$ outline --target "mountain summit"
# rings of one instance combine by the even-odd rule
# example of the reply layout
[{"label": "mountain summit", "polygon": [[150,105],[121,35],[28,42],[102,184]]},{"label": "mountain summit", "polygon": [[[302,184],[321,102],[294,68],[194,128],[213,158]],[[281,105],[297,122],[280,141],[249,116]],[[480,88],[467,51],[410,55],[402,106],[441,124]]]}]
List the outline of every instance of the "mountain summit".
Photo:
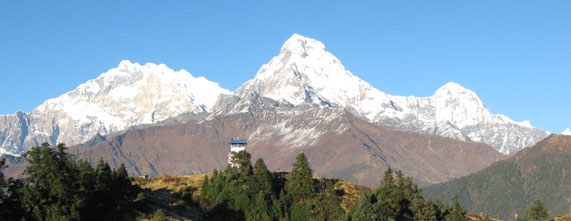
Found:
[{"label": "mountain summit", "polygon": [[353,113],[370,121],[400,129],[417,131],[470,141],[484,142],[494,147],[499,151],[505,154],[512,154],[527,146],[531,146],[549,134],[533,127],[527,121],[521,122],[516,122],[503,115],[493,114],[483,103],[476,93],[463,87],[459,83],[450,82],[441,87],[430,97],[407,97],[388,95],[372,86],[347,70],[339,60],[326,49],[325,45],[317,40],[294,34],[283,45],[279,54],[259,69],[254,79],[248,81],[235,92],[239,96],[253,94],[262,97],[267,97],[283,103],[299,106],[345,108]]},{"label": "mountain summit", "polygon": [[384,93],[353,74],[318,40],[294,34],[283,45],[279,53],[259,69],[254,78],[245,83],[233,93],[202,77],[195,78],[185,70],[175,71],[162,64],[158,65],[149,63],[142,65],[123,60],[117,67],[57,98],[48,100],[30,113],[19,112],[12,115],[0,116],[0,153],[18,154],[43,142],[57,143],[64,142],[69,145],[85,142],[96,136],[124,130],[130,127],[145,124],[152,124],[187,112],[191,117],[198,113],[206,113],[211,118],[221,114],[227,115],[242,112],[271,111],[290,111],[295,109],[324,108],[346,109],[353,114],[370,122],[395,129],[413,131],[459,139],[465,141],[474,141],[486,143],[505,154],[512,154],[545,138],[549,133],[533,127],[528,121],[516,122],[503,115],[494,114],[486,108],[476,93],[452,81],[439,88],[431,97],[395,96]]},{"label": "mountain summit", "polygon": [[97,78],[80,85],[75,89],[56,98],[48,100],[35,109],[30,113],[19,113],[12,115],[0,116],[0,133],[8,135],[0,137],[1,154],[19,154],[25,151],[30,147],[46,142],[53,144],[63,142],[69,145],[83,143],[96,136],[124,130],[132,126],[144,124],[151,124],[188,112],[195,113],[208,112],[214,105],[220,94],[230,94],[230,91],[220,88],[218,84],[201,77],[195,78],[185,70],[175,71],[162,64],[157,65],[150,63],[143,65],[124,60],[118,66],[102,74]]},{"label": "mountain summit", "polygon": [[257,73],[254,79],[248,81],[237,90],[236,94],[254,93],[260,96],[272,98],[277,101],[284,101],[294,105],[307,104],[311,106],[340,107],[351,106],[355,108],[367,108],[367,106],[352,101],[364,101],[363,95],[375,94],[378,98],[385,95],[349,72],[338,59],[326,49],[322,42],[295,34],[282,45],[279,55],[271,59],[269,63],[262,66]]}]

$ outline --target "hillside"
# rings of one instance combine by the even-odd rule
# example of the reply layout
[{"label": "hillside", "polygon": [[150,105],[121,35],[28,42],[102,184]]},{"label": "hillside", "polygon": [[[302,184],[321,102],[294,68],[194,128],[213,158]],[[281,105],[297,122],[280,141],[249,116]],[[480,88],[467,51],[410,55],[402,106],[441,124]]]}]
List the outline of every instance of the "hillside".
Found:
[{"label": "hillside", "polygon": [[[196,175],[164,175],[157,177],[147,179],[141,178],[136,178],[132,184],[140,186],[143,190],[145,195],[149,197],[149,202],[158,202],[150,206],[149,211],[154,211],[158,209],[163,209],[168,214],[174,218],[180,219],[186,216],[195,220],[204,219],[204,215],[194,207],[185,207],[177,206],[177,202],[181,200],[181,194],[187,190],[192,190],[193,199],[198,199],[201,193],[202,182],[205,176],[212,177],[212,174],[200,174]],[[339,194],[340,204],[341,208],[347,213],[350,207],[359,201],[359,193],[362,191],[370,192],[372,189],[341,180],[335,180],[334,186]],[[316,182],[325,183],[326,179],[315,177]],[[284,173],[272,173],[274,177],[282,176],[285,181]]]},{"label": "hillside", "polygon": [[342,109],[312,109],[294,114],[269,112],[244,113],[217,117],[204,121],[190,121],[186,123],[141,129],[131,130],[91,147],[81,146],[70,147],[70,152],[81,158],[93,161],[102,158],[114,167],[124,163],[130,174],[157,176],[165,174],[200,174],[227,167],[229,147],[227,143],[231,138],[238,137],[247,139],[248,143],[247,149],[255,158],[260,157],[266,160],[269,169],[276,171],[287,171],[291,169],[291,164],[298,153],[304,152],[312,163],[315,175],[320,177],[341,179],[358,184],[373,187],[378,185],[383,171],[389,166],[413,177],[422,186],[446,181],[452,178],[471,174],[505,157],[491,147],[481,143],[460,141],[448,138],[411,132],[404,132],[381,127],[361,119]]},{"label": "hillside", "polygon": [[506,219],[513,219],[516,213],[521,217],[536,199],[543,201],[551,216],[560,216],[571,212],[571,136],[561,135],[552,135],[534,146],[525,149],[507,160],[494,163],[489,167],[477,173],[441,184],[434,185],[425,189],[425,197],[433,199],[440,199],[446,202],[456,196],[463,207],[471,213],[483,212],[491,216]]}]

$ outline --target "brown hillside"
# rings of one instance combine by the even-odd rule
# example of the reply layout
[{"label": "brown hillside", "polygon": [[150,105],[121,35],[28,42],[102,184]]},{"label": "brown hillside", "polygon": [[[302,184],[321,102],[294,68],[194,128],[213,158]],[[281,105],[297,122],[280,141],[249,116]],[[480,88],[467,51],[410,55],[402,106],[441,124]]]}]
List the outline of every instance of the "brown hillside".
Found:
[{"label": "brown hillside", "polygon": [[359,184],[373,187],[379,183],[382,172],[389,166],[415,178],[416,182],[423,186],[448,180],[452,178],[470,174],[506,157],[483,143],[464,142],[442,137],[387,129],[365,121],[344,110],[314,109],[297,114],[268,112],[244,113],[218,117],[200,122],[193,121],[183,124],[151,127],[144,129],[130,130],[91,147],[78,146],[70,148],[70,152],[79,155],[79,157],[95,161],[102,158],[116,168],[123,162],[132,175],[197,174],[211,172],[214,168],[221,169],[227,165],[229,148],[227,143],[233,136],[248,139],[247,150],[252,153],[254,159],[262,156],[271,171],[289,171],[296,155],[302,151],[307,155],[316,176],[342,179]]},{"label": "brown hillside", "polygon": [[[142,175],[159,176],[165,174],[202,174],[226,167],[229,153],[228,141],[234,137],[245,138],[248,142],[247,151],[251,152],[253,161],[262,156],[271,171],[289,171],[296,155],[301,152],[305,153],[316,176],[341,179],[351,182],[372,187],[377,186],[383,172],[388,167],[403,171],[407,176],[412,176],[419,185],[423,186],[446,181],[452,178],[468,175],[506,157],[485,144],[473,142],[464,142],[444,137],[394,130],[378,126],[356,117],[347,111],[331,109],[314,109],[298,113],[280,113],[263,111],[215,117],[209,120],[164,126],[155,126],[142,129],[132,129],[93,146],[71,146],[69,152],[81,158],[96,162],[101,158],[116,168],[123,162],[131,175]],[[11,164],[6,173],[11,176],[17,176],[24,166]]]}]

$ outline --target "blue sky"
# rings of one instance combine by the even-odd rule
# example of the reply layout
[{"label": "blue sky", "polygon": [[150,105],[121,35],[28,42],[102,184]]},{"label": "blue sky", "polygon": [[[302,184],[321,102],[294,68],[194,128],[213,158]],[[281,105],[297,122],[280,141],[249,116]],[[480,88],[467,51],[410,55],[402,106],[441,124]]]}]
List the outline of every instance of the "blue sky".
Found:
[{"label": "blue sky", "polygon": [[116,66],[123,59],[141,63],[163,63],[174,69],[186,69],[195,76],[203,76],[232,91],[254,76],[258,68],[277,54],[284,41],[294,33],[321,40],[353,73],[386,93],[397,95],[431,96],[445,82],[454,81],[476,92],[492,112],[504,114],[517,121],[530,120],[533,126],[558,133],[571,125],[571,1],[553,1],[324,1],[115,1],[0,1],[0,114],[9,114],[19,110],[30,111],[47,99],[56,97]]}]

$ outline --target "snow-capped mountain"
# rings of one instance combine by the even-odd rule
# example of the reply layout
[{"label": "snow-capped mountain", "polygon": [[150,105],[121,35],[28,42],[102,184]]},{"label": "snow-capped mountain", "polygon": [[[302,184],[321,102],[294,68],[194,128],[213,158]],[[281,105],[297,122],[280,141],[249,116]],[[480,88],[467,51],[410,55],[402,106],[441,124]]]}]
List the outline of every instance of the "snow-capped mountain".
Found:
[{"label": "snow-capped mountain", "polygon": [[514,153],[523,148],[534,144],[548,135],[548,133],[532,127],[528,121],[516,122],[505,116],[491,113],[475,93],[456,83],[450,82],[438,89],[434,95],[429,97],[406,97],[389,95],[373,87],[347,70],[337,58],[326,49],[323,43],[313,39],[294,34],[282,47],[279,54],[260,68],[254,79],[248,81],[236,91],[237,96],[253,95],[261,97],[268,97],[282,103],[287,103],[297,106],[303,106],[345,108],[367,120],[401,129],[411,130],[471,141],[480,141],[488,144],[505,154]]},{"label": "snow-capped mountain", "polygon": [[564,135],[568,135],[571,136],[571,130],[568,128],[567,128],[560,134]]},{"label": "snow-capped mountain", "polygon": [[122,61],[119,66],[102,74],[97,78],[80,85],[75,89],[56,98],[48,100],[35,109],[30,113],[19,112],[12,115],[0,116],[0,154],[19,154],[31,147],[47,141],[52,144],[63,142],[69,145],[82,143],[92,138],[98,134],[102,135],[123,130],[135,125],[150,124],[184,113],[193,113],[208,112],[214,105],[220,94],[231,94],[228,90],[220,88],[218,84],[201,77],[195,78],[185,70],[175,71],[162,64],[158,65],[149,63],[142,65],[128,61]]},{"label": "snow-capped mountain", "polygon": [[476,93],[452,82],[445,84],[430,97],[398,96],[386,94],[349,72],[338,59],[326,49],[325,45],[317,40],[294,34],[282,47],[279,54],[261,67],[253,79],[249,80],[233,93],[202,77],[196,78],[184,70],[174,71],[163,64],[140,64],[122,61],[119,66],[59,97],[48,100],[30,113],[18,112],[10,115],[0,116],[0,154],[19,154],[31,147],[46,142],[53,144],[61,142],[71,145],[85,142],[97,136],[125,130],[133,126],[158,123],[179,115],[181,119],[199,113],[206,113],[207,120],[219,115],[229,115],[244,112],[274,111],[295,113],[312,108],[336,108],[345,109],[359,117],[374,123],[393,128],[451,137],[466,141],[478,141],[488,144],[504,154],[512,154],[545,138],[549,133],[533,127],[528,121],[516,122],[503,115],[495,114],[486,108]]}]

